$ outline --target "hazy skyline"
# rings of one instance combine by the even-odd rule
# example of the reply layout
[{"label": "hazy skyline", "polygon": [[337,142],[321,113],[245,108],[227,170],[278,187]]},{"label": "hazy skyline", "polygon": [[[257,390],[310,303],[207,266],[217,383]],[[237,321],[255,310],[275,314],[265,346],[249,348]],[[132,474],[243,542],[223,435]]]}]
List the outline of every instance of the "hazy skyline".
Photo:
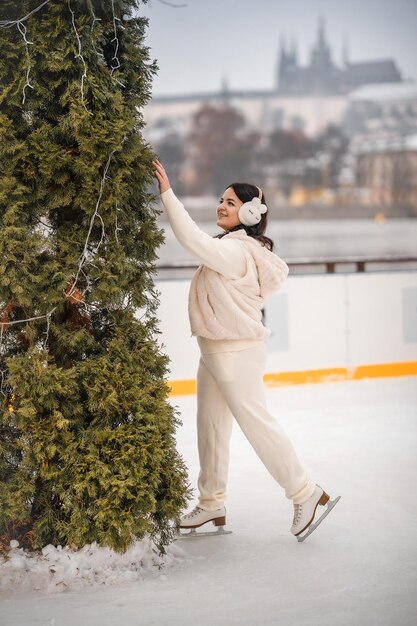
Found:
[{"label": "hazy skyline", "polygon": [[350,61],[360,61],[391,58],[396,61],[405,79],[417,80],[417,0],[171,0],[176,4],[186,3],[186,7],[174,8],[156,0],[150,0],[147,5],[140,5],[139,13],[150,18],[146,41],[151,49],[151,56],[158,61],[159,71],[153,82],[153,95],[219,91],[223,79],[227,80],[230,89],[273,89],[275,82],[276,65],[281,35],[285,36],[287,43],[296,42],[299,63],[304,65],[309,61],[311,48],[316,40],[319,16],[324,17],[326,35],[335,65],[341,65],[343,44],[347,41]]}]

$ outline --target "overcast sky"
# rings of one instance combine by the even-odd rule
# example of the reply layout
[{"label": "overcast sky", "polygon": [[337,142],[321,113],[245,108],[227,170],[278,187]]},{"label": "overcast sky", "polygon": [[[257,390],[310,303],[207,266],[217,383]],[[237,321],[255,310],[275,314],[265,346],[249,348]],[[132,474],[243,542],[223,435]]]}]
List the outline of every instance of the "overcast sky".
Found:
[{"label": "overcast sky", "polygon": [[417,80],[417,0],[170,0],[176,4],[187,4],[181,8],[173,8],[157,0],[150,0],[147,5],[140,4],[139,12],[150,18],[147,39],[153,58],[158,60],[159,74],[154,80],[153,91],[154,95],[175,94],[219,90],[222,80],[226,78],[231,89],[273,89],[277,55],[281,33],[289,41],[296,40],[300,63],[305,64],[309,58],[311,48],[317,36],[318,19],[321,14],[325,20],[326,32],[336,65],[341,63],[343,41],[348,40],[350,61],[391,58],[396,60],[405,78]]}]

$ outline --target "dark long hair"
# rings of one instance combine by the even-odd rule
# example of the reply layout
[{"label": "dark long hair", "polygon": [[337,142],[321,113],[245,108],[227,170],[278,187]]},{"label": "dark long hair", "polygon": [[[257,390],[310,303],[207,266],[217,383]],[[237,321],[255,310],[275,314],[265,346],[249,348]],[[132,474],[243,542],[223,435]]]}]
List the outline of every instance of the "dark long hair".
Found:
[{"label": "dark long hair", "polygon": [[[246,231],[247,235],[256,239],[263,245],[272,251],[274,247],[274,243],[270,238],[265,235],[268,219],[268,212],[267,212],[263,214],[262,213],[260,222],[252,226],[247,226],[243,224],[240,224],[228,231],[216,236],[220,238],[229,233],[242,229]],[[226,187],[232,189],[236,195],[243,203],[251,201],[255,197],[259,197],[259,189],[254,185],[247,183],[236,182],[229,185]],[[267,205],[265,197],[262,191],[262,195],[261,199],[263,204]]]}]

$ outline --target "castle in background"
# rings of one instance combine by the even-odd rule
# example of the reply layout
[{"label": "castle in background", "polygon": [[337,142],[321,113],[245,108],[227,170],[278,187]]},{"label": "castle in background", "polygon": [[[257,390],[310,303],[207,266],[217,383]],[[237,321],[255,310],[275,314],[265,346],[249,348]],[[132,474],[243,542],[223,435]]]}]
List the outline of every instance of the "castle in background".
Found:
[{"label": "castle in background", "polygon": [[303,67],[298,64],[295,42],[290,46],[286,47],[282,37],[277,68],[276,84],[277,94],[283,96],[330,95],[346,94],[363,85],[382,83],[396,83],[404,81],[395,61],[389,59],[357,62],[351,63],[348,59],[348,52],[346,43],[343,50],[343,67],[337,67],[332,59],[332,52],[326,40],[324,21],[321,17],[319,23],[317,40],[312,48],[309,65]]},{"label": "castle in background", "polygon": [[312,48],[309,62],[306,66],[299,65],[295,44],[286,47],[282,39],[278,55],[273,87],[265,90],[243,89],[230,89],[226,80],[218,91],[161,96],[154,96],[145,109],[146,132],[151,143],[156,143],[170,131],[185,137],[189,131],[194,113],[204,104],[215,106],[231,106],[243,114],[249,126],[254,130],[266,134],[280,129],[301,130],[310,136],[316,136],[330,124],[342,125],[348,136],[373,133],[405,134],[417,131],[417,86],[414,82],[404,81],[395,61],[390,59],[369,61],[350,62],[346,43],[344,47],[341,67],[332,60],[332,52],[326,38],[324,20],[320,18],[316,40]]}]

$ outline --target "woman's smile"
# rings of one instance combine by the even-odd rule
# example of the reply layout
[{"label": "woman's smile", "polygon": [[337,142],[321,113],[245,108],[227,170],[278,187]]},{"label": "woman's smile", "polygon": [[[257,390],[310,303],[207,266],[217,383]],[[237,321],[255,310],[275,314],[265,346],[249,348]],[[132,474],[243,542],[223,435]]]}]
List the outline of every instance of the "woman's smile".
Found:
[{"label": "woman's smile", "polygon": [[232,188],[227,188],[220,200],[220,203],[217,209],[217,225],[226,231],[230,230],[239,224],[240,222],[238,215],[239,208],[243,203],[236,195]]}]

